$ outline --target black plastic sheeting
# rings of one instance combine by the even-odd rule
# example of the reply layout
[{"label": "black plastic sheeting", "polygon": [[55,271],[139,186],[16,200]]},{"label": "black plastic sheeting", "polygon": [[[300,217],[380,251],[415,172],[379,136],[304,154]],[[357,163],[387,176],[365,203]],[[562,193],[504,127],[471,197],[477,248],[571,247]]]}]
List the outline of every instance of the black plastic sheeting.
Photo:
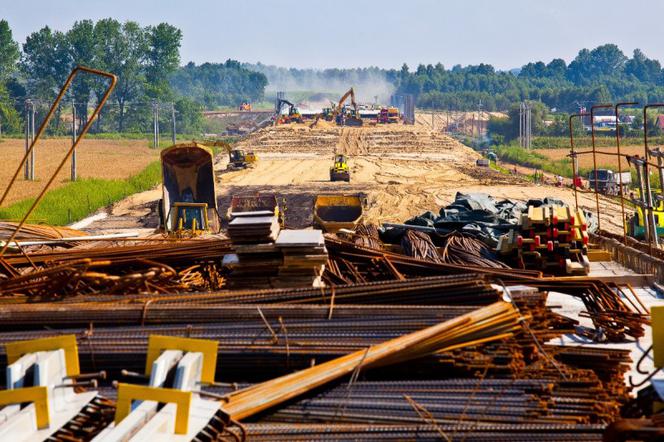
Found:
[{"label": "black plastic sheeting", "polygon": [[[532,199],[525,203],[506,199],[497,200],[487,194],[479,193],[465,194],[458,192],[453,203],[441,209],[438,215],[430,211],[405,221],[405,224],[435,228],[437,233],[443,235],[455,231],[471,235],[482,240],[491,247],[497,246],[499,237],[515,227],[522,212],[526,211],[528,206],[557,205],[564,205],[562,201],[554,198]],[[402,232],[390,232],[399,236]]]}]

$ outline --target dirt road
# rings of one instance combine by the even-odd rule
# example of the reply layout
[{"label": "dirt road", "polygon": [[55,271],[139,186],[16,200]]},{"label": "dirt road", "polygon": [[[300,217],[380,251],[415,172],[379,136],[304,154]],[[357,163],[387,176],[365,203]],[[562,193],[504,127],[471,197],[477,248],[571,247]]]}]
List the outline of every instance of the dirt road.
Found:
[{"label": "dirt road", "polygon": [[[220,213],[225,214],[232,195],[271,191],[285,200],[287,226],[295,228],[311,226],[314,197],[321,193],[359,193],[366,197],[365,218],[371,222],[400,222],[428,210],[437,211],[452,201],[456,192],[484,192],[496,197],[524,200],[552,196],[574,205],[574,196],[570,189],[531,184],[520,176],[506,175],[490,169],[475,167],[475,160],[480,156],[471,149],[446,136],[422,126],[388,126],[353,128],[324,127],[312,129],[304,125],[268,127],[239,142],[241,148],[256,151],[260,159],[254,168],[236,171],[226,171],[227,158],[220,154],[215,165]],[[153,207],[161,192],[153,191],[117,205],[110,219],[123,218],[123,227],[127,227],[127,220],[135,220],[136,226],[157,225]],[[334,152],[342,152],[350,155],[351,183],[329,181],[329,170]],[[602,227],[615,232],[622,232],[619,216],[619,206],[612,200],[601,198],[602,209],[613,215],[602,217]],[[579,202],[582,207],[594,210],[594,195],[581,195]]]}]

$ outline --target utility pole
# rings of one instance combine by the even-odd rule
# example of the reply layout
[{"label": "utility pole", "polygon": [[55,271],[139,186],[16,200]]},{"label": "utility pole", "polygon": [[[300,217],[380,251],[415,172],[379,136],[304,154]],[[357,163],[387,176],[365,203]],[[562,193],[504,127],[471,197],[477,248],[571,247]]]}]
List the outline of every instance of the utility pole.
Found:
[{"label": "utility pole", "polygon": [[[29,98],[25,102],[25,149],[27,153],[34,140],[34,130],[35,126],[34,122],[35,116],[35,110],[34,103]],[[29,156],[28,161],[26,161],[24,168],[24,178],[27,180],[35,180],[35,169],[34,164],[35,158],[33,148]]]},{"label": "utility pole", "polygon": [[155,101],[153,101],[153,148],[159,148],[159,114],[158,103]]},{"label": "utility pole", "polygon": [[[77,136],[77,130],[76,120],[77,118],[75,102],[72,101],[72,141],[73,146],[76,142]],[[74,149],[72,153],[71,162],[71,181],[77,181],[77,164],[76,149]]]},{"label": "utility pole", "polygon": [[176,143],[176,117],[175,104],[171,102],[171,109],[172,129],[172,144],[175,145]]}]

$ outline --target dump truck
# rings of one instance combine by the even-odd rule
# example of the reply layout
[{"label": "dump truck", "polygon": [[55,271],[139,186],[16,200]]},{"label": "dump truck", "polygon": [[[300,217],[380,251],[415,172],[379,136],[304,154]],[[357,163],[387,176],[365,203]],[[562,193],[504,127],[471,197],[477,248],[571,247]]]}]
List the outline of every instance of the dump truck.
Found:
[{"label": "dump truck", "polygon": [[385,124],[394,124],[399,123],[400,118],[399,109],[394,107],[381,108],[378,117],[378,123]]},{"label": "dump truck", "polygon": [[284,225],[285,206],[279,204],[278,197],[274,194],[258,194],[252,195],[236,195],[232,196],[227,215],[229,220],[233,220],[238,215],[246,215],[250,213],[257,216],[276,216],[282,229]]},{"label": "dump truck", "polygon": [[330,169],[330,181],[343,181],[350,182],[350,170],[348,164],[347,157],[342,154],[335,155],[333,166]]},{"label": "dump truck", "polygon": [[594,191],[597,186],[597,192],[608,195],[618,195],[620,187],[620,178],[622,175],[622,183],[624,187],[631,183],[631,172],[623,172],[620,174],[609,169],[598,169],[589,172],[587,177],[589,184],[589,188]]},{"label": "dump truck", "polygon": [[206,146],[193,142],[173,145],[161,152],[162,175],[163,179],[162,186],[163,195],[159,205],[160,228],[173,235],[190,234],[196,235],[209,231],[217,232],[219,228],[213,164],[213,152]]},{"label": "dump truck", "polygon": [[318,195],[315,200],[314,207],[314,224],[322,229],[326,232],[335,233],[342,229],[354,231],[359,222],[361,221],[363,213],[363,206],[361,197],[358,195]]}]

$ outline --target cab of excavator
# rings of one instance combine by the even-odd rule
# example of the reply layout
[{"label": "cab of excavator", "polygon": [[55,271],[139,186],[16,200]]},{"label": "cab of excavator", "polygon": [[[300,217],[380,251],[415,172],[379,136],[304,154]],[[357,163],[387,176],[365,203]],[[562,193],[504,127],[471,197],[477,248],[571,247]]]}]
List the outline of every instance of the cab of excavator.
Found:
[{"label": "cab of excavator", "polygon": [[239,149],[235,149],[230,152],[230,161],[233,162],[244,162],[245,160],[245,152]]}]

